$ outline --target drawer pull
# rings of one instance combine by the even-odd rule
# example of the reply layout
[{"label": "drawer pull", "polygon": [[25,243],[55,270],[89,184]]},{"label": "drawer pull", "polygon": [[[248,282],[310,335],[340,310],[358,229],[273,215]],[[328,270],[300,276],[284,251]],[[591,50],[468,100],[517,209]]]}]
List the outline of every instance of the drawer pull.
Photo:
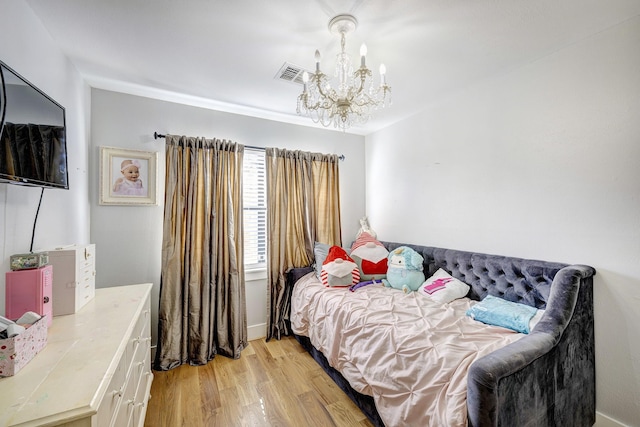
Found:
[{"label": "drawer pull", "polygon": [[112,392],[112,396],[115,397],[121,397],[123,393],[124,389],[123,391],[124,386],[118,390],[113,390]]}]

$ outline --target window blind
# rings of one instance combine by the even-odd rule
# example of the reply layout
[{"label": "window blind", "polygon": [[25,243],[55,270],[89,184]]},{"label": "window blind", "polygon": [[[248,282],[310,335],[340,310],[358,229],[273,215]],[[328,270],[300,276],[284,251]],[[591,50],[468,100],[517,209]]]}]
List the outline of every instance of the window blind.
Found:
[{"label": "window blind", "polygon": [[243,162],[243,200],[244,262],[246,270],[266,268],[266,226],[267,222],[266,185],[265,151],[245,148]]}]

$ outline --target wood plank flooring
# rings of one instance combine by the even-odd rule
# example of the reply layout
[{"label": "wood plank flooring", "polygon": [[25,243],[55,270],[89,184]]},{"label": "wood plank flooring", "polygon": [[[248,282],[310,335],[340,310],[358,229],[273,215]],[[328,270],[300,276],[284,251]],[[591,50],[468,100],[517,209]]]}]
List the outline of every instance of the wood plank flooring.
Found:
[{"label": "wood plank flooring", "polygon": [[239,426],[282,427],[307,426],[330,427],[373,426],[366,417],[325,373],[293,337],[286,337],[281,340],[272,340],[266,343],[264,339],[251,341],[237,361],[219,355],[206,366],[194,366],[184,365],[169,371],[155,371],[145,423],[145,427],[210,426],[234,427]]}]

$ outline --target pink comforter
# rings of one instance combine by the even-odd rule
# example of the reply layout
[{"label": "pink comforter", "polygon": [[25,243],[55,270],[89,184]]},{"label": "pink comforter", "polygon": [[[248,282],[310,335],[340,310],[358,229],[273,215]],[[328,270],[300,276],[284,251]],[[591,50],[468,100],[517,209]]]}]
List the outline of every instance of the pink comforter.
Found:
[{"label": "pink comforter", "polygon": [[318,280],[313,272],[299,280],[293,291],[291,319],[294,333],[309,337],[313,345],[325,355],[331,366],[341,372],[355,390],[373,397],[380,416],[387,426],[467,426],[466,393],[466,372],[474,360],[519,339],[522,335],[503,328],[485,325],[466,316],[465,312],[473,302],[466,298],[442,305],[416,293],[405,294],[399,290],[376,285],[365,286],[351,293],[347,288],[326,288]]}]

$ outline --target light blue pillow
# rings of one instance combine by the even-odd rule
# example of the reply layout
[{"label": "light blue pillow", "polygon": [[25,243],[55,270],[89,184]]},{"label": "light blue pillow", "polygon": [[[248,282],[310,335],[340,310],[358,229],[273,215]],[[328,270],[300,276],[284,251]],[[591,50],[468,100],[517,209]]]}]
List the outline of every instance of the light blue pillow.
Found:
[{"label": "light blue pillow", "polygon": [[314,244],[314,254],[315,262],[314,266],[317,278],[320,280],[321,270],[322,272],[322,266],[327,256],[329,251],[330,245],[324,243],[316,242]]},{"label": "light blue pillow", "polygon": [[526,334],[530,333],[530,321],[535,316],[538,311],[536,308],[523,304],[508,301],[488,294],[483,300],[466,311],[467,316],[486,324],[504,327]]}]

